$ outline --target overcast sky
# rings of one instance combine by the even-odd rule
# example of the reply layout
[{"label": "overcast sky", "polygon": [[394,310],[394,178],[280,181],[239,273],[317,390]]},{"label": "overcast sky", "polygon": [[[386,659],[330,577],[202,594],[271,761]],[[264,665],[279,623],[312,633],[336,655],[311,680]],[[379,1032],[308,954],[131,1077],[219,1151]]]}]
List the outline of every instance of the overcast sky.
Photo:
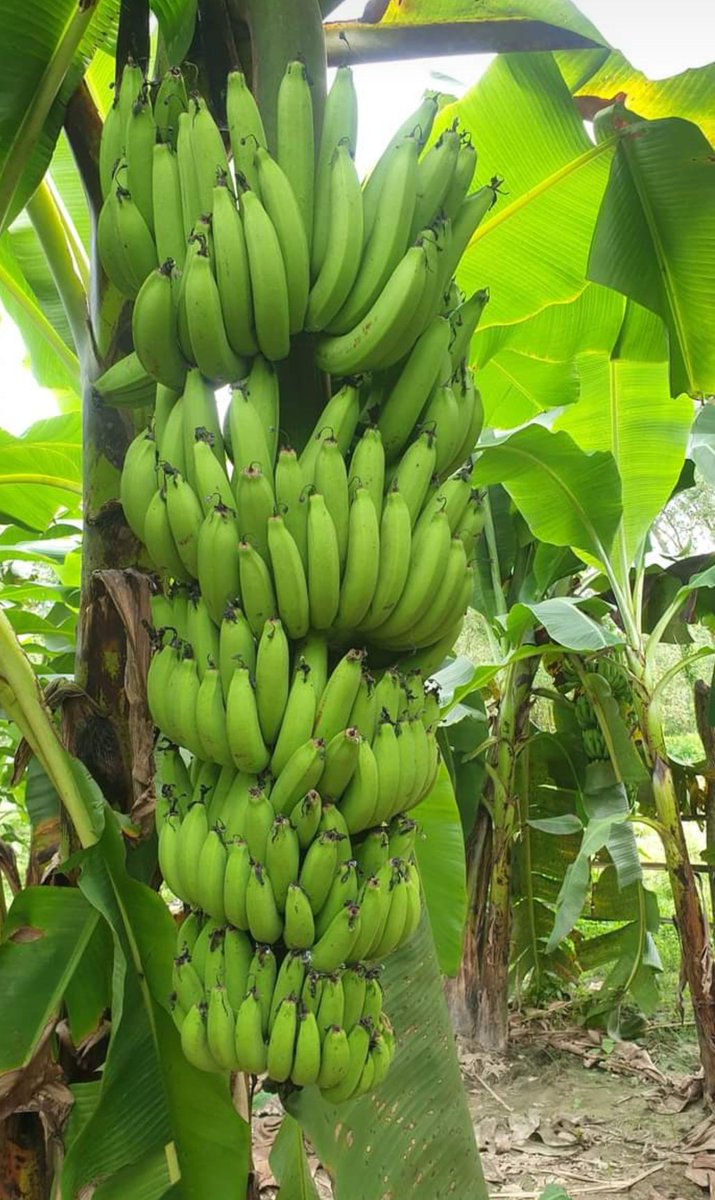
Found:
[{"label": "overcast sky", "polygon": [[[712,0],[579,0],[578,7],[629,60],[652,78],[660,78],[715,60],[715,10]],[[368,65],[354,69],[360,104],[358,163],[363,171],[374,160],[394,128],[415,108],[424,89],[441,86],[458,94],[470,87],[487,67],[492,57],[484,55]],[[32,422],[55,411],[53,395],[40,389],[23,364],[25,355],[22,341],[12,323],[0,311],[0,360],[2,364],[2,400],[0,404],[0,425],[18,434]],[[365,0],[346,0],[333,15],[333,19],[360,16]],[[449,85],[437,77],[450,76]]]}]

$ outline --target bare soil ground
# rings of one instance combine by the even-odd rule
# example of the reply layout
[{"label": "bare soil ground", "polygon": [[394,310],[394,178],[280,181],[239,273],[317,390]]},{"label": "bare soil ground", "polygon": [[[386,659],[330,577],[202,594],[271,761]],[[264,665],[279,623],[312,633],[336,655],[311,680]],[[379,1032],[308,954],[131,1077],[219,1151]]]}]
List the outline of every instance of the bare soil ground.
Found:
[{"label": "bare soil ground", "polygon": [[[537,1200],[548,1187],[544,1200],[597,1196],[601,1200],[708,1200],[715,1197],[715,1120],[703,1108],[697,1071],[697,1048],[688,1031],[664,1025],[637,1042],[614,1042],[597,1033],[541,1018],[515,1021],[511,1051],[506,1058],[496,1058],[461,1040],[458,1046],[467,1099],[472,1114],[491,1200]],[[267,1159],[280,1122],[280,1105],[270,1100],[257,1115],[255,1137],[260,1200],[272,1200],[278,1194]],[[316,1159],[310,1158],[320,1199],[331,1200],[330,1181]]]}]

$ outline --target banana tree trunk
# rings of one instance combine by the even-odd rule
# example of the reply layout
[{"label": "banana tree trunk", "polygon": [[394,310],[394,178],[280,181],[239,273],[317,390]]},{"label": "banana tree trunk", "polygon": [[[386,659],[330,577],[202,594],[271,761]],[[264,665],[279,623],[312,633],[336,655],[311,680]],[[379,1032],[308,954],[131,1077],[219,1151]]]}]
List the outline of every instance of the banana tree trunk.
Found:
[{"label": "banana tree trunk", "polygon": [[15,1112],[0,1123],[0,1200],[50,1200],[51,1175],[48,1169],[44,1131],[41,1116],[36,1112]]},{"label": "banana tree trunk", "polygon": [[704,749],[707,772],[704,801],[706,846],[710,868],[709,875],[709,883],[711,902],[711,912],[715,923],[715,729],[710,720],[711,689],[703,680],[697,680],[694,686],[694,705],[697,729]]},{"label": "banana tree trunk", "polygon": [[681,820],[673,776],[668,761],[659,703],[651,697],[644,707],[642,718],[642,731],[652,773],[652,782],[657,814],[675,909],[675,917],[681,948],[683,968],[690,992],[693,1007],[703,1073],[703,1089],[706,1100],[712,1102],[715,1096],[715,966],[707,919],[698,891]]},{"label": "banana tree trunk", "polygon": [[469,906],[465,949],[459,976],[451,991],[451,1006],[456,1028],[474,1038],[487,1049],[502,1053],[508,1042],[508,977],[511,934],[511,888],[513,844],[519,818],[519,804],[515,789],[515,770],[520,746],[527,728],[533,680],[538,666],[538,657],[534,656],[508,668],[495,727],[495,743],[488,762],[491,814],[488,855],[484,855],[485,835],[480,826],[484,820],[484,809],[480,808],[477,822],[467,845]]}]

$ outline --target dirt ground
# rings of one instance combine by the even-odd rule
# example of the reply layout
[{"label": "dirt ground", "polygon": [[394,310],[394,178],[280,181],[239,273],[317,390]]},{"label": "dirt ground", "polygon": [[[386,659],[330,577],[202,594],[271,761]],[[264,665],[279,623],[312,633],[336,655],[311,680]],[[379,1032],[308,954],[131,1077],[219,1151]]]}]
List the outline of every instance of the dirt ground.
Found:
[{"label": "dirt ground", "polygon": [[[578,1027],[531,1019],[515,1023],[511,1051],[505,1059],[490,1057],[462,1040],[458,1046],[464,1082],[488,1184],[490,1200],[537,1200],[548,1187],[542,1200],[563,1200],[594,1195],[605,1200],[712,1200],[715,1196],[715,1120],[707,1114],[701,1102],[696,1047],[687,1030],[673,1030],[670,1025],[651,1032],[638,1043],[618,1043]],[[257,1115],[256,1143],[261,1200],[271,1200],[277,1194],[266,1158],[281,1119],[275,1100]],[[310,1160],[321,1200],[330,1200],[332,1194],[326,1174],[314,1158]]]}]

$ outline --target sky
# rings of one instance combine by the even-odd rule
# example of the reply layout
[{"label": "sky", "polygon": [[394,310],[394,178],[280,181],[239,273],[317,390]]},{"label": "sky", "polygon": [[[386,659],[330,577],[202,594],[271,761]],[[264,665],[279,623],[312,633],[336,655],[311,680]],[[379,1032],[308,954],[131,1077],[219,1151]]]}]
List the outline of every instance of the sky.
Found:
[{"label": "sky", "polygon": [[[578,0],[578,6],[606,38],[650,78],[661,78],[715,60],[715,23],[712,0]],[[360,66],[354,72],[359,101],[360,124],[357,160],[362,172],[379,156],[392,131],[413,111],[425,89],[441,87],[457,95],[467,90],[489,66],[492,55],[464,56]],[[0,401],[0,425],[18,435],[31,423],[56,411],[53,394],[39,387],[26,366],[23,343],[11,321],[0,310],[0,361],[2,369],[4,399]],[[361,15],[365,0],[345,0],[330,19],[348,19]]]}]

